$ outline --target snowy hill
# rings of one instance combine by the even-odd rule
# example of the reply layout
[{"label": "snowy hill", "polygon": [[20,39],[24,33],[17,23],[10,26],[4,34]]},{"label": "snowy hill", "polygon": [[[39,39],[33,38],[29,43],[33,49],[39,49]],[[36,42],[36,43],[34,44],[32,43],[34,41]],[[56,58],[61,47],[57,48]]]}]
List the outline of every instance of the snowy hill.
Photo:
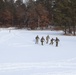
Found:
[{"label": "snowy hill", "polygon": [[[4,29],[0,29],[0,75],[76,75],[76,36],[66,36],[62,34],[65,34],[61,31],[38,31],[40,30],[36,31],[30,30],[31,31],[25,30],[16,30],[12,29],[14,30]],[[39,44],[35,44],[35,39],[36,35],[39,35],[40,39],[43,35],[46,39],[47,34],[48,36],[49,34],[50,38],[54,38],[54,40],[57,36],[60,40],[58,48],[57,46],[56,48],[55,43],[54,41],[54,45],[50,45],[45,42],[43,46],[42,46],[40,41]]]}]

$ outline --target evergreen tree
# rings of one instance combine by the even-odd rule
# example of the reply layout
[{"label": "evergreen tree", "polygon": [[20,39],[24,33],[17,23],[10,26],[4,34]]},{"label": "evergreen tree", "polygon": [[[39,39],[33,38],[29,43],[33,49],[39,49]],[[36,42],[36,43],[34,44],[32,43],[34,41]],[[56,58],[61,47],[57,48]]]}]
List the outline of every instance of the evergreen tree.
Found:
[{"label": "evergreen tree", "polygon": [[19,6],[23,4],[23,0],[16,0],[16,5]]},{"label": "evergreen tree", "polygon": [[4,4],[3,0],[0,0],[0,24],[3,24],[3,15],[2,14],[4,10]]},{"label": "evergreen tree", "polygon": [[[75,6],[76,8],[76,1],[74,0],[70,1],[72,0],[55,0],[55,5],[53,10],[54,14],[53,12],[54,18],[54,23],[55,25],[59,25],[63,27],[65,27],[65,33],[65,35],[67,31],[66,30],[69,29],[69,33],[72,33],[72,29],[71,31],[72,27],[76,28],[75,27],[74,21],[76,19],[73,17],[76,17],[75,9],[76,11]],[[75,31],[75,29],[73,30]],[[74,33],[75,36],[75,32]]]}]

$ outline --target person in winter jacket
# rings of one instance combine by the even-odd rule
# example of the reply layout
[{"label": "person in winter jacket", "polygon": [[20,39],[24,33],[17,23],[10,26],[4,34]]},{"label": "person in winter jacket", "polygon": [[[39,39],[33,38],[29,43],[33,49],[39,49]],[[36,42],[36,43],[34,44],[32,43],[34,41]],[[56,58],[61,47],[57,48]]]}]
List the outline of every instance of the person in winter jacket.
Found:
[{"label": "person in winter jacket", "polygon": [[53,37],[50,41],[50,44],[53,45],[54,41]]},{"label": "person in winter jacket", "polygon": [[39,40],[39,36],[38,35],[34,38],[36,39],[36,44],[38,44]]},{"label": "person in winter jacket", "polygon": [[46,37],[46,43],[48,44],[50,38],[48,34]]},{"label": "person in winter jacket", "polygon": [[58,43],[60,40],[56,37],[55,43],[56,41],[56,47],[58,47]]},{"label": "person in winter jacket", "polygon": [[41,44],[42,46],[45,40],[43,36],[41,39]]}]

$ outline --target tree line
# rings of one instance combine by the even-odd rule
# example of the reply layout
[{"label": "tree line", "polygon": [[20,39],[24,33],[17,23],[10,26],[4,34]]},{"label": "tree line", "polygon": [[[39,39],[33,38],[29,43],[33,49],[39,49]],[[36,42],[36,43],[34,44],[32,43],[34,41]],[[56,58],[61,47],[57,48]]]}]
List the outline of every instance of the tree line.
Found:
[{"label": "tree line", "polygon": [[28,28],[35,29],[39,27],[39,28],[43,29],[43,27],[48,28],[48,26],[52,26],[51,25],[55,27],[59,27],[61,29],[65,32],[66,35],[67,33],[67,32],[72,34],[72,31],[75,36],[76,24],[76,0],[34,0],[36,1],[32,0],[28,0],[25,4],[25,2],[22,1],[24,0],[0,0],[0,27],[8,27],[12,26],[13,27],[24,28]]},{"label": "tree line", "polygon": [[63,28],[61,29],[64,29],[65,34],[67,34],[67,32],[71,34],[74,34],[75,36],[75,32],[76,28],[75,29],[76,25],[76,0],[55,0],[55,6],[54,7],[56,8],[53,8],[53,14],[54,24],[57,25],[61,25],[59,26]]}]

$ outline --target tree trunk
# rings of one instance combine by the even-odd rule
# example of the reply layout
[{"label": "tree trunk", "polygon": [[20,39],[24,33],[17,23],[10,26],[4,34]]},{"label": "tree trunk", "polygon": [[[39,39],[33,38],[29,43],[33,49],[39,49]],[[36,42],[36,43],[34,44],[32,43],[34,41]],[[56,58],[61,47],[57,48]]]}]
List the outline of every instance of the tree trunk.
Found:
[{"label": "tree trunk", "polygon": [[69,24],[69,33],[72,34],[71,26]]},{"label": "tree trunk", "polygon": [[75,24],[73,27],[73,32],[75,36]]},{"label": "tree trunk", "polygon": [[65,30],[64,31],[66,36],[66,24],[65,26]]}]

